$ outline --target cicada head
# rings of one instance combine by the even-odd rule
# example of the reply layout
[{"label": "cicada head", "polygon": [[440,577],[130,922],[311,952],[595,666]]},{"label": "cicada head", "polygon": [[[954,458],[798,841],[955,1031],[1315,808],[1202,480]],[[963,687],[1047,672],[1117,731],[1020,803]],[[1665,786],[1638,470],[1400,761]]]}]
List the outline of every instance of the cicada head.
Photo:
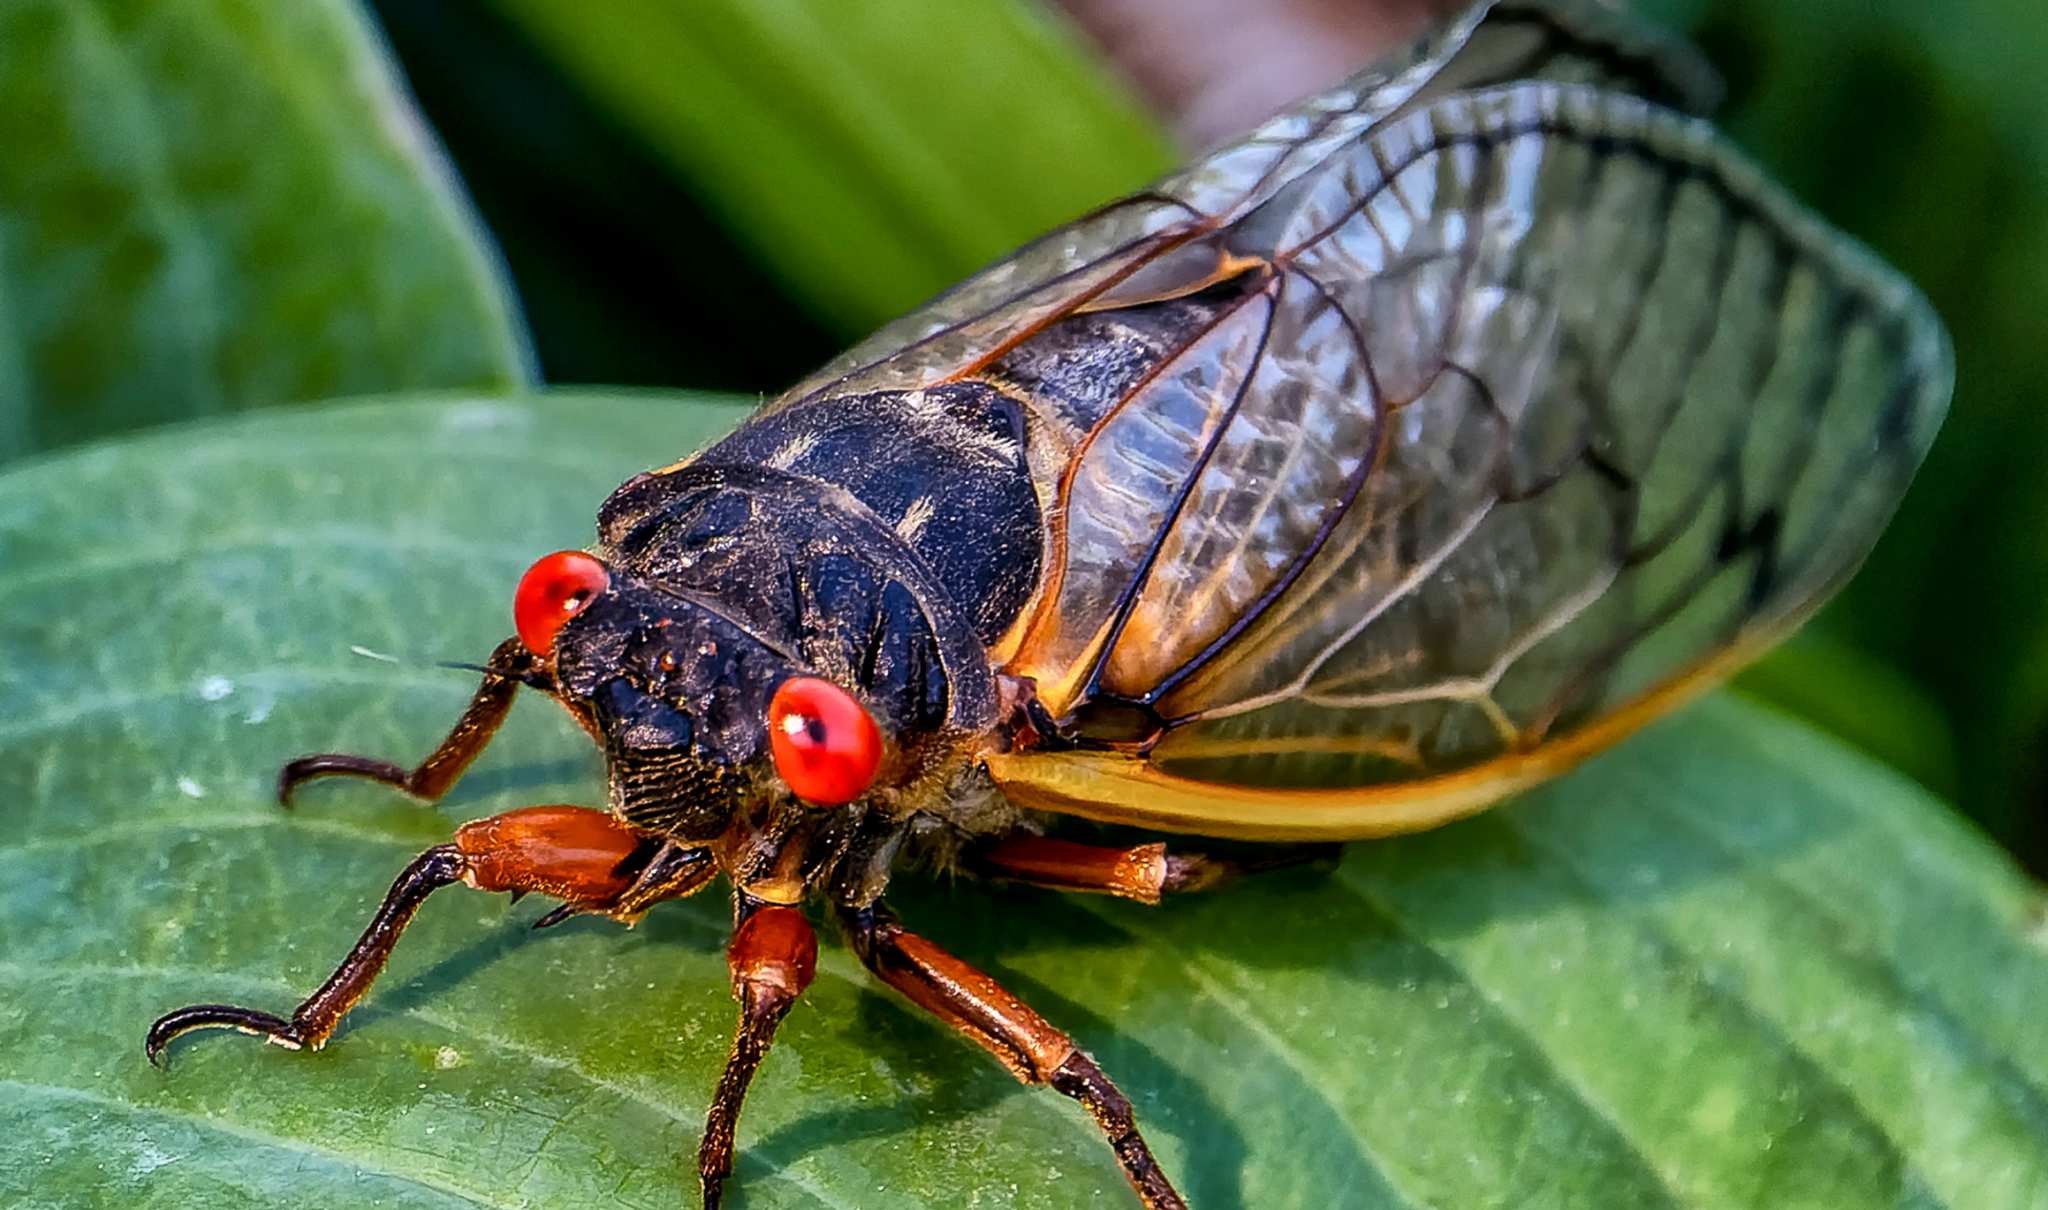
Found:
[{"label": "cicada head", "polygon": [[539,560],[521,583],[515,613],[523,643],[539,657],[548,688],[603,745],[615,809],[629,820],[689,842],[710,843],[739,819],[762,820],[796,804],[815,813],[850,806],[931,778],[934,752],[982,726],[991,707],[985,660],[972,629],[951,613],[892,532],[819,485],[753,469],[687,467],[639,479],[618,491],[601,515],[598,553],[565,552]]},{"label": "cicada head", "polygon": [[[721,833],[742,801],[767,748],[767,706],[777,685],[798,673],[783,655],[698,602],[676,597],[640,576],[583,554],[579,568],[601,570],[603,583],[553,630],[546,650],[537,650],[551,674],[554,694],[599,741],[606,755],[614,809],[688,840],[707,840]],[[527,583],[548,573],[560,556],[549,556],[528,572]],[[539,631],[521,614],[521,635],[531,649]],[[522,583],[521,603],[531,598]]]}]

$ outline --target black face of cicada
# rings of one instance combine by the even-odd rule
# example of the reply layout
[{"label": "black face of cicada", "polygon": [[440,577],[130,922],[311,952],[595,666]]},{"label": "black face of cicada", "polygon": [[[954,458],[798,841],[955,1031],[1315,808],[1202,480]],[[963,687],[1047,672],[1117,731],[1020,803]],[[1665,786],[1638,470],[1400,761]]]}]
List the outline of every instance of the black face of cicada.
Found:
[{"label": "black face of cicada", "polygon": [[688,840],[708,840],[723,831],[737,805],[746,772],[766,754],[768,705],[776,687],[800,671],[781,655],[714,612],[626,572],[613,571],[610,585],[560,630],[553,652],[557,695],[599,735],[605,749],[616,810]]},{"label": "black face of cicada", "polygon": [[706,660],[706,685],[740,669],[730,660],[752,660],[747,673],[766,678],[742,691],[767,696],[787,674],[824,677],[859,693],[886,728],[907,737],[956,728],[989,691],[985,650],[970,624],[932,574],[889,525],[845,490],[769,467],[699,463],[638,479],[617,491],[599,514],[600,554],[623,583],[642,582],[656,595],[639,608],[654,622],[690,605],[702,616],[694,622],[714,651],[671,650],[679,661]]},{"label": "black face of cicada", "polygon": [[791,775],[779,743],[806,742],[826,724],[818,717],[798,727],[782,698],[833,687],[867,717],[877,763],[886,749],[895,772],[910,778],[926,768],[928,751],[985,727],[994,696],[979,637],[896,531],[846,491],[768,467],[701,463],[642,477],[617,491],[600,514],[598,558],[570,552],[541,561],[532,578],[568,559],[570,583],[586,587],[543,643],[552,666],[552,692],[599,737],[607,756],[614,808],[625,819],[687,843],[709,843],[735,820],[793,795],[813,804],[851,803],[844,777]]}]

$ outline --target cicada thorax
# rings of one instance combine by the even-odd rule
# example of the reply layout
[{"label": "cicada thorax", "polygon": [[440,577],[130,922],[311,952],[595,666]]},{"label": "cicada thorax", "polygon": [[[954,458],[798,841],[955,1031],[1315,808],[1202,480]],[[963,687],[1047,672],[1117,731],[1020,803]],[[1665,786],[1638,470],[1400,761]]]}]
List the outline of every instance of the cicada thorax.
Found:
[{"label": "cicada thorax", "polygon": [[[932,598],[943,598],[983,647],[1003,632],[1037,587],[1044,548],[1042,511],[1029,474],[1025,409],[1014,395],[984,383],[958,382],[925,389],[817,399],[759,417],[691,461],[691,469],[752,467],[810,484],[820,503],[831,494],[870,523],[863,541],[876,550],[895,545],[907,554],[890,565],[914,566],[926,573]],[[825,617],[816,625],[851,625]],[[953,638],[964,649],[965,635]]]},{"label": "cicada thorax", "polygon": [[[898,392],[781,412],[755,421],[687,464],[637,478],[617,491],[599,514],[599,555],[612,574],[611,587],[561,630],[554,655],[558,694],[605,745],[615,810],[630,821],[689,843],[727,845],[736,880],[840,887],[835,896],[872,897],[911,814],[943,811],[948,784],[967,772],[975,747],[996,730],[1003,710],[986,644],[1014,618],[1037,584],[1043,537],[1015,400],[984,384],[962,384],[926,392]],[[878,724],[886,750],[872,791],[834,811],[811,810],[776,780],[767,731],[771,699],[793,677],[816,677],[850,691]]]}]

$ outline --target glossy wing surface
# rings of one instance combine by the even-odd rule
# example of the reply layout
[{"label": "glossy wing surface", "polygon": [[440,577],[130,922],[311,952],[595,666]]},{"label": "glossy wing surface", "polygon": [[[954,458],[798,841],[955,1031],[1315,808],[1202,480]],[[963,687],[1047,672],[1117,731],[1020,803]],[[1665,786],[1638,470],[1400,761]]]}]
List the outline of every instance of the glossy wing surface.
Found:
[{"label": "glossy wing surface", "polygon": [[804,399],[927,386],[973,373],[1043,327],[1080,309],[1110,307],[1183,292],[1194,284],[1235,271],[1222,237],[1236,222],[1390,116],[1441,91],[1535,77],[1586,82],[1688,108],[1711,107],[1720,92],[1715,74],[1684,44],[1663,38],[1589,0],[1487,0],[1402,51],[1262,125],[1248,137],[1166,178],[1144,193],[1119,201],[1025,246],[919,309],[885,326],[783,395],[770,410]]},{"label": "glossy wing surface", "polygon": [[1702,122],[1598,87],[1537,82],[1439,97],[1372,125],[1244,213],[1221,237],[1232,256],[1264,267],[1084,436],[1058,485],[1057,530],[1039,600],[1006,649],[1009,672],[1032,677],[1053,716],[1174,776],[1237,786],[1366,786],[1431,779],[1540,751],[1671,690],[1730,651],[1754,651],[1801,620],[1863,559],[1919,463],[1944,411],[1951,371],[1940,325],[1910,285],[1785,197]]}]

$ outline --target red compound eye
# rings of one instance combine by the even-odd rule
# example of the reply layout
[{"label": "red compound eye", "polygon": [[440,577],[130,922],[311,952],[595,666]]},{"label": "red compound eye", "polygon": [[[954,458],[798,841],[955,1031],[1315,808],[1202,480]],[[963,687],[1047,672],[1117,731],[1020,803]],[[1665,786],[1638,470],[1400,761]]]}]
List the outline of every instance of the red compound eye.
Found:
[{"label": "red compound eye", "polygon": [[610,578],[604,564],[581,551],[562,551],[541,558],[524,574],[516,590],[513,613],[519,639],[536,655],[549,656],[556,634],[566,622],[609,586]]},{"label": "red compound eye", "polygon": [[801,677],[785,681],[774,693],[768,712],[770,746],[777,771],[798,797],[818,805],[837,806],[853,801],[873,783],[882,757],[882,738],[872,717],[847,691],[826,680]]}]

